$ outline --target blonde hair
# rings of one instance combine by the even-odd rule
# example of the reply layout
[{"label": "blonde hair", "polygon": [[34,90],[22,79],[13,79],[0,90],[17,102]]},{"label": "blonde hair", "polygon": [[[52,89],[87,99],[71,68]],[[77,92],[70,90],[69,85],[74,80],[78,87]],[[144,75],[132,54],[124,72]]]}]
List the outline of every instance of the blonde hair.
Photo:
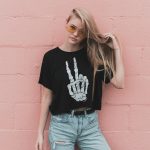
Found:
[{"label": "blonde hair", "polygon": [[114,48],[112,45],[110,48],[110,44],[114,45],[113,44],[112,39],[109,37],[103,37],[105,36],[101,34],[97,26],[93,17],[86,9],[80,8],[73,8],[70,15],[68,17],[66,21],[67,21],[67,24],[73,15],[74,17],[74,15],[80,19],[85,28],[86,38],[80,43],[81,47],[83,45],[86,47],[87,53],[88,58],[92,65],[94,70],[93,75],[93,83],[92,98],[93,100],[93,95],[95,83],[95,75],[99,65],[104,65],[104,84],[105,82],[106,75],[107,73],[110,78],[111,74],[110,69],[112,70],[114,76],[116,68],[115,67],[115,61]]}]

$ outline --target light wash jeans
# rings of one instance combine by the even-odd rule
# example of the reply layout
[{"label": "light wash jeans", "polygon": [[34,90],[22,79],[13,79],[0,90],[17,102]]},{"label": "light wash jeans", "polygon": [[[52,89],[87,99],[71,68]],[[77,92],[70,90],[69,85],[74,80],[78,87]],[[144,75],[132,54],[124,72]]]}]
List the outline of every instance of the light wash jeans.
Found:
[{"label": "light wash jeans", "polygon": [[65,113],[57,115],[51,115],[50,123],[48,131],[48,137],[50,145],[51,150],[74,150],[75,144],[76,143],[80,150],[111,150],[100,128],[98,120],[98,115],[97,111],[95,111],[89,114],[88,115],[85,110],[85,113],[86,114],[78,115],[74,115],[74,113],[68,114],[70,113]]}]

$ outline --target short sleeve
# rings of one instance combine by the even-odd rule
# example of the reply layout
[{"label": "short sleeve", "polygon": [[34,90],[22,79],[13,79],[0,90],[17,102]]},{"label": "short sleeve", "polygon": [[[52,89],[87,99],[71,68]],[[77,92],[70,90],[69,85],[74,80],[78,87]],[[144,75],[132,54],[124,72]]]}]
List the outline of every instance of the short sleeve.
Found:
[{"label": "short sleeve", "polygon": [[[110,83],[110,82],[113,77],[113,73],[111,69],[109,67],[108,71],[110,72],[110,74],[104,70],[104,66],[103,65],[99,67],[99,70],[101,70],[101,77],[103,82],[104,82],[104,78],[105,78],[105,82],[106,84]],[[104,77],[104,75],[105,75],[105,76]]]},{"label": "short sleeve", "polygon": [[51,71],[52,73],[51,69],[50,62],[49,64],[48,58],[46,54],[46,52],[43,57],[42,63],[41,66],[39,78],[38,83],[41,84],[49,89],[53,90],[52,89],[52,76],[51,73],[52,75]]}]

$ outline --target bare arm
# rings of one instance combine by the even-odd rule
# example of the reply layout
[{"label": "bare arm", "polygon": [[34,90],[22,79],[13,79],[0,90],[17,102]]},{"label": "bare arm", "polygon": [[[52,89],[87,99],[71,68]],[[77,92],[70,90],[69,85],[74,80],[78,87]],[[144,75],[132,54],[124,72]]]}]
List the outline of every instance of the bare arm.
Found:
[{"label": "bare arm", "polygon": [[111,80],[110,82],[111,82],[113,86],[117,88],[122,88],[120,89],[124,88],[124,74],[125,74],[123,62],[122,51],[121,52],[122,48],[121,45],[119,44],[121,44],[116,36],[110,33],[106,33],[108,34],[105,34],[105,36],[110,36],[112,38],[113,42],[113,44],[112,42],[109,46],[113,48],[114,48],[115,55],[116,67],[116,72],[114,76]]},{"label": "bare arm", "polygon": [[115,76],[111,79],[111,83],[117,88],[124,88],[124,67],[122,57],[121,51],[120,50],[122,49],[116,49],[115,51],[116,65],[116,72]]},{"label": "bare arm", "polygon": [[42,85],[41,92],[41,109],[40,118],[38,131],[38,135],[42,135],[43,137],[44,133],[44,130],[45,126],[49,111],[49,106],[51,103],[53,94],[51,90],[47,88]]}]

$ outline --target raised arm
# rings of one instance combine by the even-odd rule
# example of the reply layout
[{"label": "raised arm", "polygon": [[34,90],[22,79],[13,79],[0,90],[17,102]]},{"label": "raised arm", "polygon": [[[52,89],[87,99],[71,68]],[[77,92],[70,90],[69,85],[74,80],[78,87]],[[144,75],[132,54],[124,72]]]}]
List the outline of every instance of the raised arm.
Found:
[{"label": "raised arm", "polygon": [[116,72],[114,76],[111,80],[110,82],[117,88],[122,88],[120,89],[124,88],[124,74],[125,74],[123,62],[122,51],[120,50],[122,50],[120,45],[119,45],[120,43],[116,36],[112,35],[114,34],[108,33],[104,35],[109,36],[112,38],[113,42],[113,46],[115,54],[116,68]]}]

